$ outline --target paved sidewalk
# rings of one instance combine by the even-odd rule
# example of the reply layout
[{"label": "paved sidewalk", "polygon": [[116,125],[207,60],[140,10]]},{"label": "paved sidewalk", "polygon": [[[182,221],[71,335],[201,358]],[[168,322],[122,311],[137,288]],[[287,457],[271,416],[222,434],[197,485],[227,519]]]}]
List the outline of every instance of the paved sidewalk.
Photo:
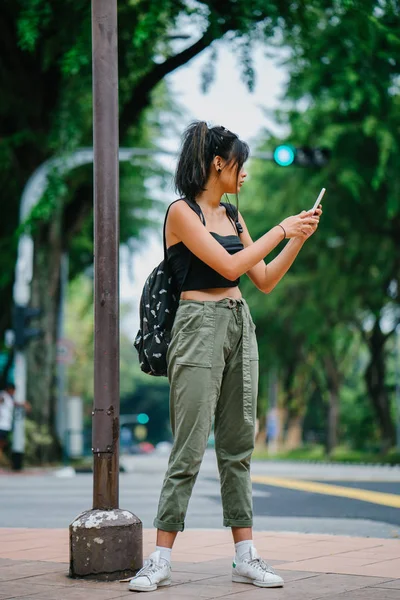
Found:
[{"label": "paved sidewalk", "polygon": [[[254,533],[256,547],[261,555],[273,565],[285,580],[285,589],[263,589],[248,585],[232,583],[230,577],[233,548],[229,530],[188,530],[178,536],[173,553],[173,586],[156,591],[153,598],[183,600],[221,598],[236,600],[254,600],[264,598],[271,600],[400,600],[400,541],[383,539],[259,532]],[[69,579],[68,574],[68,530],[55,529],[0,529],[0,600],[12,599],[37,600],[93,600],[132,599],[135,595],[128,591],[126,583],[113,582],[109,583]],[[144,555],[154,550],[155,530],[144,530]]]}]

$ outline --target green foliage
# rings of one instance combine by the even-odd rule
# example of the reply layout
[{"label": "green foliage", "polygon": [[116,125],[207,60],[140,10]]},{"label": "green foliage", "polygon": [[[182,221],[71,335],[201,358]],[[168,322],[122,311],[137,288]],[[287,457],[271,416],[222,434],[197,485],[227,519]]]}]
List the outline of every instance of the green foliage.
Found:
[{"label": "green foliage", "polygon": [[43,424],[39,425],[39,424],[30,419],[25,419],[25,441],[26,445],[25,450],[25,455],[27,464],[34,465],[51,462],[52,458],[52,450],[54,442],[49,429],[47,425]]},{"label": "green foliage", "polygon": [[323,446],[315,444],[316,445],[305,445],[300,448],[276,454],[270,454],[266,449],[256,449],[253,456],[254,460],[291,461],[300,461],[345,464],[375,464],[400,465],[400,454],[394,447],[384,455],[353,450],[345,446],[339,446],[332,452],[330,456],[327,455]]},{"label": "green foliage", "polygon": [[[385,371],[386,355],[379,367],[384,351],[385,337],[380,328],[383,315],[387,314],[385,326],[395,327],[399,317],[398,292],[400,281],[398,243],[400,236],[399,179],[400,157],[398,140],[395,133],[400,128],[399,91],[398,86],[400,55],[398,22],[399,10],[394,3],[386,3],[377,8],[376,2],[336,3],[308,6],[306,26],[283,31],[282,44],[291,47],[291,57],[286,63],[291,77],[277,118],[290,132],[287,141],[294,145],[325,146],[331,149],[332,157],[325,169],[278,168],[274,165],[254,164],[251,169],[252,181],[247,187],[243,208],[251,232],[256,238],[287,215],[310,208],[321,187],[327,187],[322,218],[318,233],[307,241],[293,269],[268,297],[254,296],[248,291],[261,337],[261,368],[268,369],[272,363],[280,366],[284,390],[284,405],[300,414],[309,401],[313,383],[320,389],[322,402],[332,384],[327,371],[327,359],[336,366],[336,377],[341,389],[342,418],[345,422],[340,435],[353,441],[357,447],[379,445],[377,428],[371,405],[379,417],[382,437],[393,440],[393,431],[386,418],[391,412]],[[370,354],[354,379],[350,366],[369,350]],[[269,150],[278,142],[266,131],[261,149]],[[375,381],[367,391],[362,380],[364,376]],[[301,374],[304,385],[299,389],[296,382]],[[373,368],[364,370],[369,359]],[[365,345],[360,348],[359,335]],[[380,402],[386,417],[382,416]]]},{"label": "green foliage", "polygon": [[[9,308],[18,236],[18,211],[22,190],[33,171],[52,155],[68,152],[80,146],[91,146],[92,140],[91,4],[85,0],[4,0],[2,4],[2,26],[4,30],[0,36],[0,54],[4,59],[0,73],[0,178],[3,196],[7,199],[7,218],[0,223],[0,284],[2,291],[0,332],[10,325]],[[270,36],[277,25],[279,12],[275,2],[248,2],[228,0],[223,7],[213,1],[190,3],[168,0],[132,0],[118,3],[119,19],[119,91],[121,122],[121,144],[150,147],[161,134],[160,119],[141,116],[150,103],[158,104],[157,117],[170,108],[165,100],[161,106],[152,93],[164,76],[186,62],[213,42],[227,34],[233,45],[240,42],[244,78],[251,86],[252,76],[251,56],[245,43],[253,37]],[[58,208],[64,247],[77,246],[72,249],[71,272],[74,276],[87,266],[90,247],[87,237],[90,232],[91,169],[81,169],[70,174],[67,182],[52,176],[51,185],[30,219],[35,235],[46,235],[46,224]],[[121,232],[123,241],[136,237],[145,220],[138,218],[136,207],[146,208],[152,195],[145,183],[154,176],[163,177],[155,162],[148,159],[145,166],[122,170]],[[191,51],[181,54],[182,44],[179,37],[186,18],[197,25],[197,30],[185,44]],[[159,88],[155,95],[166,99],[166,93]],[[203,36],[201,44],[196,46],[196,35]],[[72,242],[77,235],[81,239]]]},{"label": "green foliage", "polygon": [[[150,442],[156,443],[170,437],[169,422],[169,387],[166,378],[151,378],[140,371],[136,350],[133,347],[132,341],[122,329],[120,335],[120,382],[121,414],[137,414],[143,412],[149,415],[148,438]],[[74,362],[68,368],[68,394],[82,397],[85,407],[85,414],[89,416],[93,402],[93,372],[94,350],[93,299],[92,281],[82,274],[69,285],[66,313],[66,325],[65,336],[74,344]],[[121,310],[122,320],[129,307],[122,305]],[[89,417],[85,423],[90,426]]]},{"label": "green foliage", "polygon": [[[165,131],[159,124],[170,106],[166,89],[158,86],[165,76],[224,35],[238,58],[244,81],[251,89],[254,79],[250,45],[255,39],[290,48],[290,80],[279,118],[290,130],[294,144],[329,145],[333,158],[327,169],[312,174],[303,170],[279,171],[271,166],[254,173],[255,186],[246,199],[252,234],[256,237],[289,213],[308,208],[322,185],[328,188],[324,218],[318,234],[307,243],[293,271],[269,298],[251,298],[261,338],[262,398],[267,398],[266,384],[269,365],[281,367],[287,410],[304,414],[309,394],[317,389],[322,403],[330,386],[325,368],[328,360],[345,381],[347,374],[343,366],[355,328],[372,349],[373,337],[364,327],[367,318],[378,324],[383,313],[397,302],[399,271],[397,244],[400,237],[399,131],[399,61],[398,2],[339,0],[285,3],[269,0],[227,0],[223,3],[210,0],[193,3],[168,0],[132,0],[119,3],[120,145],[152,145]],[[0,178],[3,196],[7,199],[7,217],[0,222],[0,333],[10,326],[10,307],[18,228],[18,212],[22,190],[32,172],[49,157],[92,144],[90,3],[85,0],[3,0],[0,51],[3,61],[0,73]],[[55,246],[70,249],[71,277],[76,277],[92,263],[92,169],[83,167],[63,179],[52,173],[51,185],[29,221],[36,238],[51,256]],[[155,162],[148,160],[121,168],[121,239],[134,250],[133,240],[149,222],[143,210],[155,206],[150,182],[163,180],[163,174]],[[181,40],[175,40],[187,18],[198,27],[195,35],[185,44],[186,52],[181,52]],[[274,145],[273,136],[266,136],[265,148]],[[143,114],[152,101],[155,112]],[[45,277],[39,265],[34,277]]]},{"label": "green foliage", "polygon": [[67,390],[69,395],[81,397],[88,407],[93,403],[93,367],[94,353],[93,342],[94,338],[93,323],[93,287],[92,282],[88,277],[80,276],[71,283],[68,290],[65,324],[65,337],[72,342],[74,347],[74,361],[68,368]]}]

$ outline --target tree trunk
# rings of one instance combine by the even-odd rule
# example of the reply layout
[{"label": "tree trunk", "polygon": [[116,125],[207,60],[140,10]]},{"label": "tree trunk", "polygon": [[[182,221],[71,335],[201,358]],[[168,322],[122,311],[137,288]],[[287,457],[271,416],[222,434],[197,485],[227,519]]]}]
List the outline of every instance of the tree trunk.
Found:
[{"label": "tree trunk", "polygon": [[285,450],[291,450],[296,449],[302,446],[303,440],[303,431],[304,415],[295,415],[290,417],[289,418],[288,425],[285,440]]},{"label": "tree trunk", "polygon": [[328,414],[328,421],[327,444],[327,452],[330,456],[338,444],[339,413],[339,394],[334,390],[332,389],[328,391],[328,399],[329,403]]},{"label": "tree trunk", "polygon": [[303,431],[304,419],[306,408],[304,399],[307,393],[308,380],[306,375],[302,372],[298,373],[297,370],[300,361],[293,361],[286,370],[284,378],[284,406],[286,409],[286,415],[284,437],[283,445],[286,450],[296,449],[303,445]]},{"label": "tree trunk", "polygon": [[43,331],[43,336],[31,342],[27,350],[28,360],[28,383],[27,398],[33,408],[33,417],[37,423],[47,425],[56,443],[55,418],[55,402],[57,321],[60,290],[60,270],[62,251],[62,240],[61,229],[62,215],[61,206],[55,210],[50,223],[41,226],[34,238],[35,249],[34,258],[34,275],[32,283],[31,305],[42,310],[40,321],[40,326]]},{"label": "tree trunk", "polygon": [[339,414],[339,393],[341,382],[341,376],[335,358],[332,353],[329,353],[325,356],[324,361],[329,402],[328,411],[328,421],[327,444],[327,452],[329,456],[338,444]]},{"label": "tree trunk", "polygon": [[381,331],[380,326],[379,319],[377,319],[371,334],[367,340],[370,352],[370,360],[365,373],[365,379],[370,399],[376,413],[381,433],[383,450],[385,451],[395,444],[395,430],[391,414],[389,394],[386,385],[385,343],[387,338]]}]

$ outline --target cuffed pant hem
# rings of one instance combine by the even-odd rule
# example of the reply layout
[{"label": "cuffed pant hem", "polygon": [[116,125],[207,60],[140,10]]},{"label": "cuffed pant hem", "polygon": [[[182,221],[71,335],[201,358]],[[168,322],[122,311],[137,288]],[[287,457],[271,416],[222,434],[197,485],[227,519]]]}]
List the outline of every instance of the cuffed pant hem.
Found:
[{"label": "cuffed pant hem", "polygon": [[231,527],[248,528],[253,526],[253,521],[251,520],[243,520],[225,519],[224,517],[223,524],[226,527]]},{"label": "cuffed pant hem", "polygon": [[180,532],[184,531],[184,523],[170,523],[162,521],[157,518],[155,518],[153,523],[154,527],[163,531],[170,532]]}]

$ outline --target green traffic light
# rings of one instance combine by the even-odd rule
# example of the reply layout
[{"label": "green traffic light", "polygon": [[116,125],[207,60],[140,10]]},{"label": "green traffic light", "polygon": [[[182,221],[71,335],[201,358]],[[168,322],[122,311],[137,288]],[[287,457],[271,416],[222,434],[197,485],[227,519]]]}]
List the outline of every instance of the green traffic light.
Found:
[{"label": "green traffic light", "polygon": [[294,162],[295,156],[295,150],[292,146],[288,145],[280,145],[275,148],[273,155],[274,161],[280,166],[290,166]]},{"label": "green traffic light", "polygon": [[144,425],[148,423],[149,421],[149,417],[147,414],[143,413],[142,413],[137,416],[137,422],[142,425]]}]

